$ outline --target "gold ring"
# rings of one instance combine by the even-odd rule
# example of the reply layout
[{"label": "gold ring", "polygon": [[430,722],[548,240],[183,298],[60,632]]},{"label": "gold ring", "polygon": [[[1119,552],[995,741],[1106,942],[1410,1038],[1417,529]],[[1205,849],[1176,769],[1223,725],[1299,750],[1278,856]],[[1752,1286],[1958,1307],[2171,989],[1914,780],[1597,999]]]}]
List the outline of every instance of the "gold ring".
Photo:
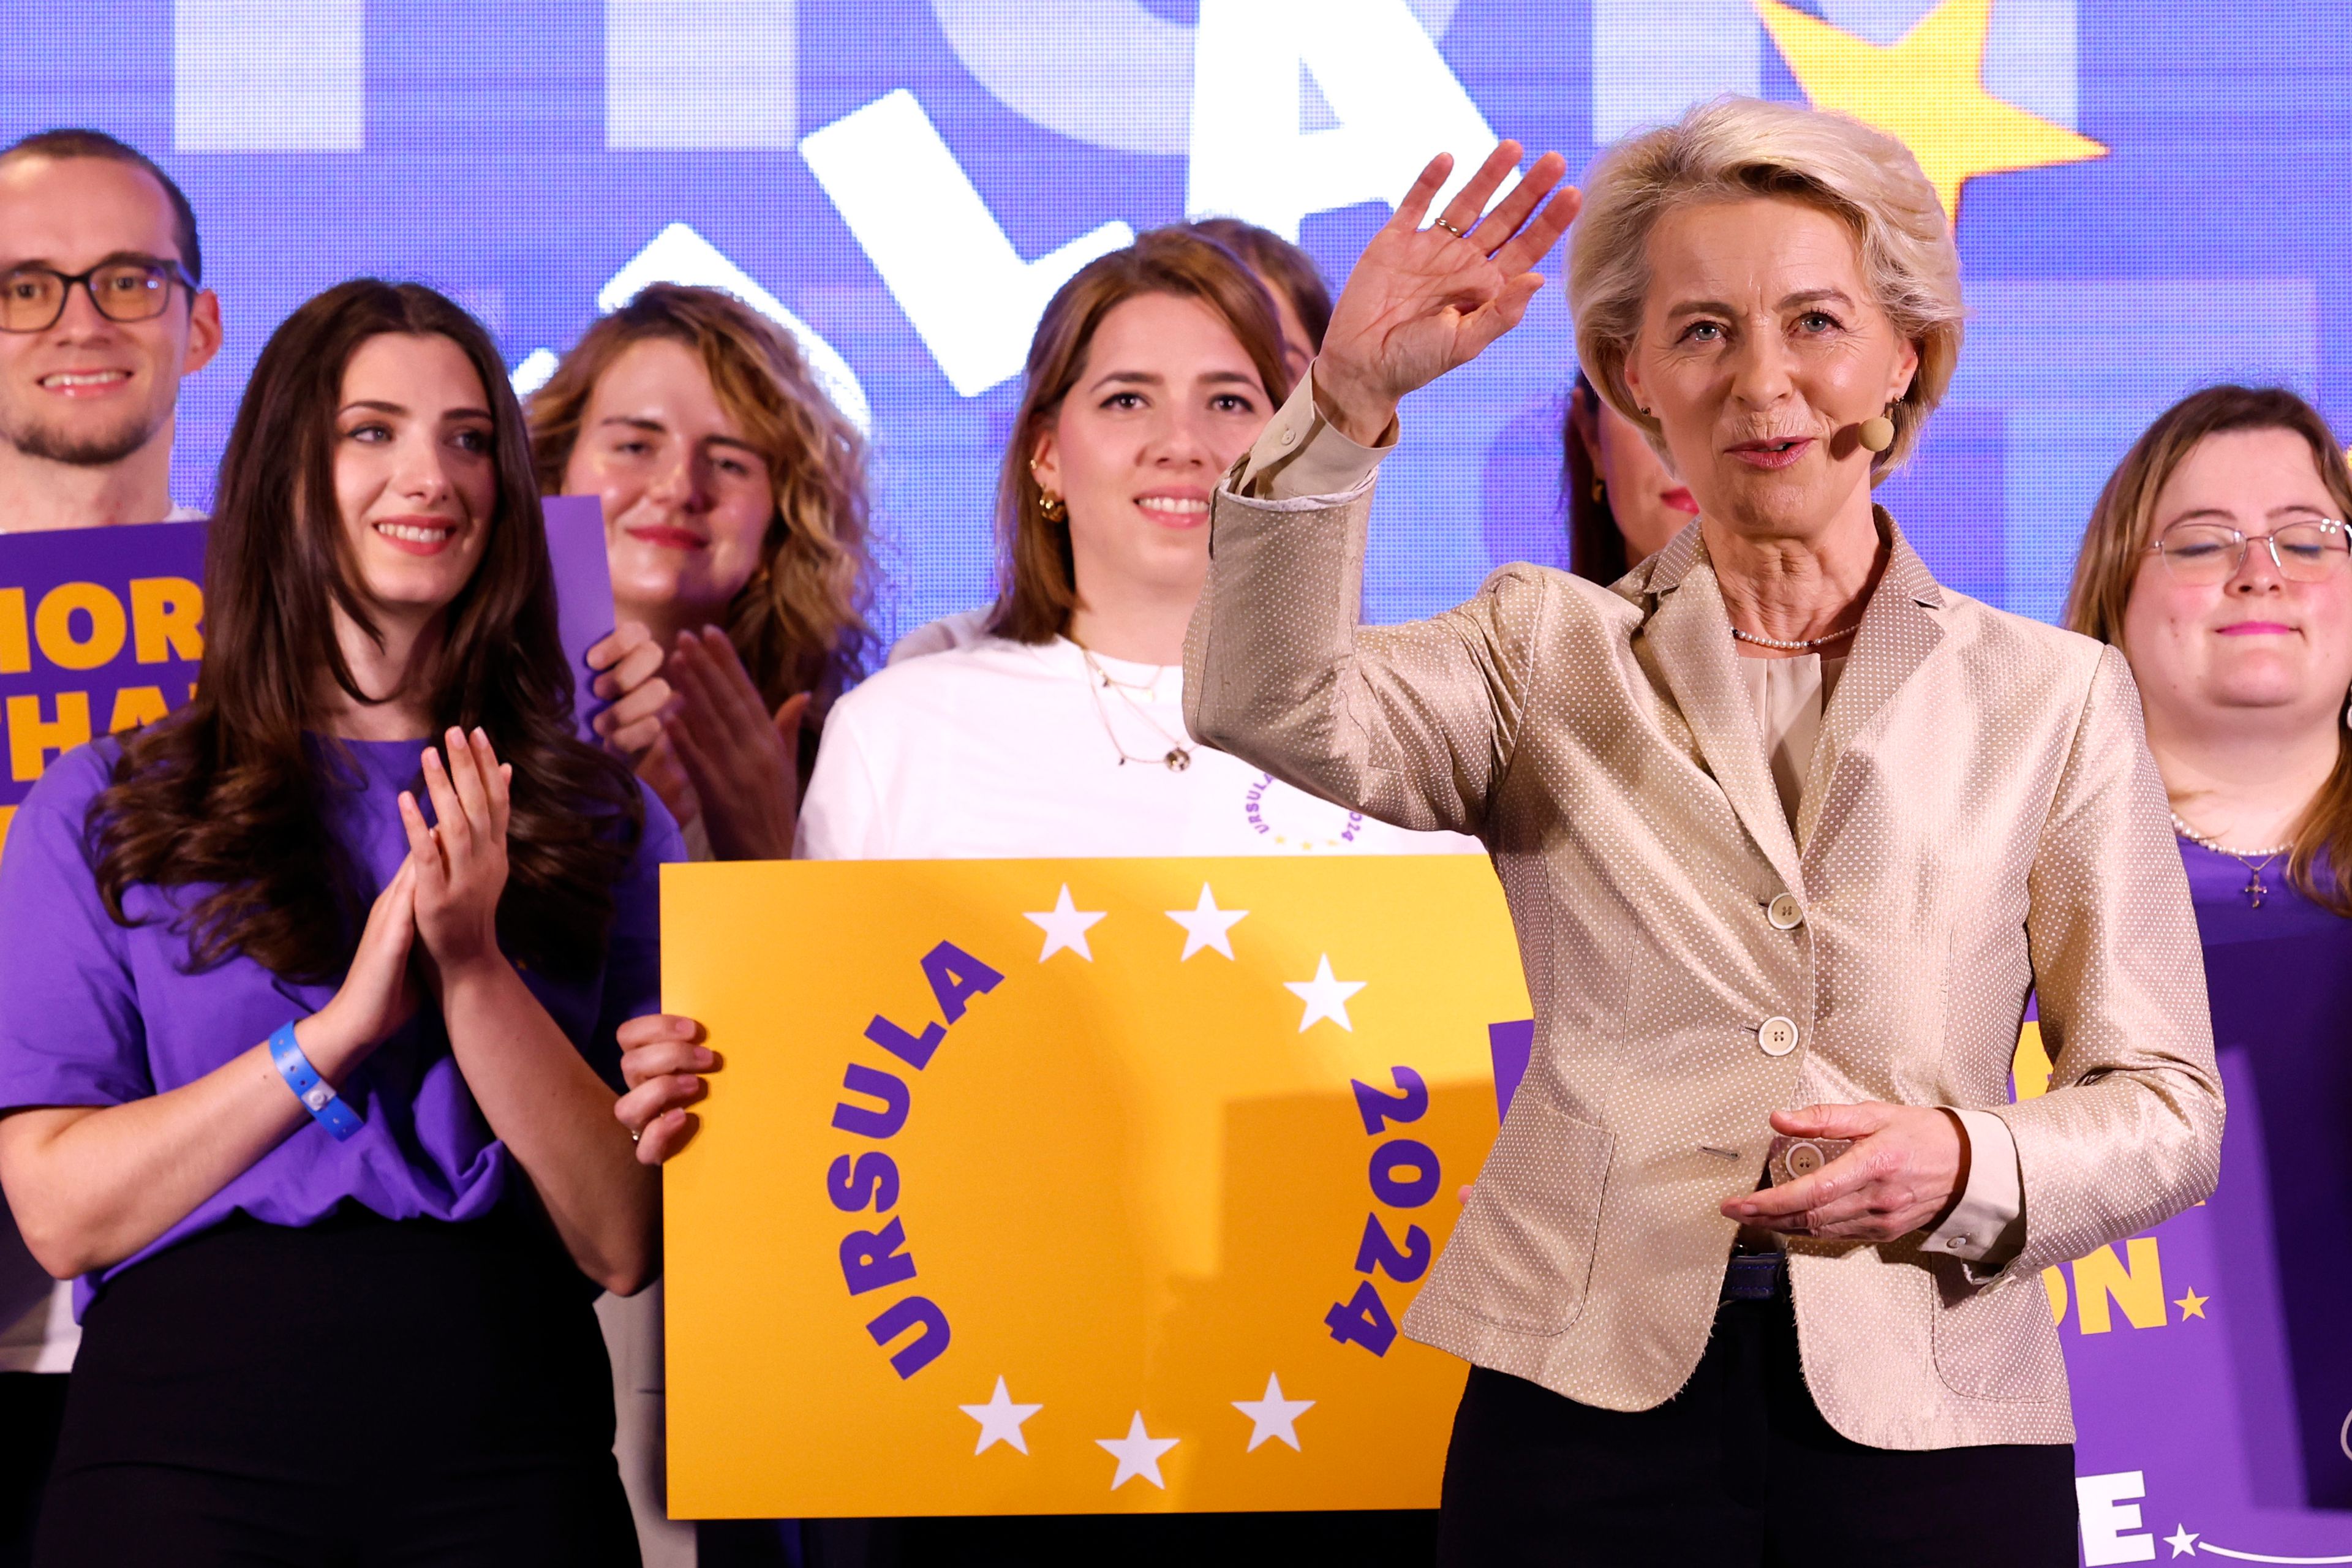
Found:
[{"label": "gold ring", "polygon": [[642,1134],[640,1130],[630,1129],[633,1145],[640,1142]]},{"label": "gold ring", "polygon": [[1464,232],[1454,227],[1441,217],[1433,219],[1433,226],[1444,229],[1458,239],[1467,237]]}]

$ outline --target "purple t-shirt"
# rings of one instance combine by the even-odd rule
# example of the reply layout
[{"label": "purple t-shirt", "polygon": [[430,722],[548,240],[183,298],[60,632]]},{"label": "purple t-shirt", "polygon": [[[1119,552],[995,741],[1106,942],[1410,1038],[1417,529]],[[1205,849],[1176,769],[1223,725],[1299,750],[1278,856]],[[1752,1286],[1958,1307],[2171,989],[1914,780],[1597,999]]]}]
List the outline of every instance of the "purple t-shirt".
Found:
[{"label": "purple t-shirt", "polygon": [[[2284,854],[2263,869],[2260,907],[2247,893],[2249,867],[2236,858],[2183,840],[2181,849],[2203,945],[2215,1042],[2226,1069],[2242,1068],[2253,1093],[2242,1100],[2231,1083],[2231,1139],[2223,1149],[2223,1184],[2231,1182],[2231,1151],[2258,1142],[2264,1165],[2279,1291],[2308,1507],[2352,1510],[2352,1471],[2342,1447],[2352,1402],[2352,1340],[2345,1333],[2346,1300],[2352,1296],[2352,921],[2303,897],[2287,883]],[[2241,1129],[2249,1117],[2260,1122],[2257,1142]],[[2324,859],[2315,870],[2323,884],[2328,874]]]},{"label": "purple t-shirt", "polygon": [[[138,885],[124,899],[126,912],[142,922],[126,929],[109,918],[98,891],[83,834],[89,805],[107,785],[120,748],[105,740],[62,756],[26,798],[12,823],[0,863],[0,1107],[113,1105],[169,1090],[200,1079],[330,1000],[336,987],[293,985],[245,956],[196,974],[184,972],[189,942],[171,918],[191,897]],[[364,1118],[361,1131],[343,1142],[310,1120],[138,1255],[77,1283],[78,1311],[113,1273],[241,1211],[265,1223],[298,1226],[318,1221],[348,1199],[388,1218],[479,1219],[499,1203],[511,1160],[483,1119],[457,1065],[439,1013],[427,996],[416,1016],[358,1067],[340,1092]],[[595,1069],[618,1089],[617,1025],[658,1007],[657,865],[684,858],[677,826],[648,791],[643,842],[614,891],[615,910],[602,965],[592,976],[558,980],[526,970],[525,984]],[[396,795],[419,786],[420,742],[346,742],[357,767],[329,786],[328,821],[373,898],[408,852]]]}]

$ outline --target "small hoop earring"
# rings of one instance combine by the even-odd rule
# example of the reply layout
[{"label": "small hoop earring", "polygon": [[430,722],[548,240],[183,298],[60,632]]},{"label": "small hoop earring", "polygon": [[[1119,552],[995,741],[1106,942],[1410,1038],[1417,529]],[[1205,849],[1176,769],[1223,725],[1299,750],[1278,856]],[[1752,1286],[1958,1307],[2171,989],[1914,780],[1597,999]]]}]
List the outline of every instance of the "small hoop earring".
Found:
[{"label": "small hoop earring", "polygon": [[1591,499],[1596,502],[1606,501],[1606,483],[1604,479],[1597,479],[1592,481],[1591,488]]},{"label": "small hoop earring", "polygon": [[1028,465],[1033,482],[1038,485],[1040,492],[1038,506],[1039,514],[1047,523],[1059,524],[1067,518],[1066,505],[1061,497],[1045,489],[1038,473],[1038,462],[1033,458]]},{"label": "small hoop earring", "polygon": [[1858,429],[1858,442],[1864,448],[1874,453],[1883,453],[1890,449],[1895,443],[1896,428],[1891,415],[1895,404],[1889,403],[1885,413],[1863,421]]}]

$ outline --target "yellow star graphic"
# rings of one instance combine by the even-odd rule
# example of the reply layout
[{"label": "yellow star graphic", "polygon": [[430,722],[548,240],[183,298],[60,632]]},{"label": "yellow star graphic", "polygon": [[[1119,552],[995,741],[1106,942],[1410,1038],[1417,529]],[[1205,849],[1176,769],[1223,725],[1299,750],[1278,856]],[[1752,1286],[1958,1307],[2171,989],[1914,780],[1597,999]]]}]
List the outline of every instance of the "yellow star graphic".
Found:
[{"label": "yellow star graphic", "polygon": [[2191,1288],[2184,1297],[2173,1302],[2180,1309],[2183,1321],[2192,1317],[2202,1319],[2204,1315],[2203,1308],[2210,1298],[2200,1297]]},{"label": "yellow star graphic", "polygon": [[1895,44],[1881,47],[1776,0],[1752,0],[1756,9],[1812,105],[1846,113],[1905,142],[1934,185],[1948,217],[1956,224],[1961,186],[1974,176],[2082,162],[2105,156],[2105,145],[1990,94],[1980,77],[1993,0],[1944,0]]}]

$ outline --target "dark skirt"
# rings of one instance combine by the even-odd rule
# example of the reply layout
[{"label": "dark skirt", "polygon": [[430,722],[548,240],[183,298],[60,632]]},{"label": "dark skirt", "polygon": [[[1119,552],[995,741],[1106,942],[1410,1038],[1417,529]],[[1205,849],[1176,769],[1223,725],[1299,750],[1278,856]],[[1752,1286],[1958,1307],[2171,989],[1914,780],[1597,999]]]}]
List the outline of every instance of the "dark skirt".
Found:
[{"label": "dark skirt", "polygon": [[348,1205],[321,1224],[294,1229],[238,1218],[133,1266],[108,1283],[87,1312],[59,1449],[42,1512],[35,1562],[49,1568],[159,1563],[616,1565],[638,1563],[635,1536],[612,1452],[614,1416],[608,1364],[592,1304],[596,1292],[538,1219],[511,1212],[468,1224],[385,1220]]}]

